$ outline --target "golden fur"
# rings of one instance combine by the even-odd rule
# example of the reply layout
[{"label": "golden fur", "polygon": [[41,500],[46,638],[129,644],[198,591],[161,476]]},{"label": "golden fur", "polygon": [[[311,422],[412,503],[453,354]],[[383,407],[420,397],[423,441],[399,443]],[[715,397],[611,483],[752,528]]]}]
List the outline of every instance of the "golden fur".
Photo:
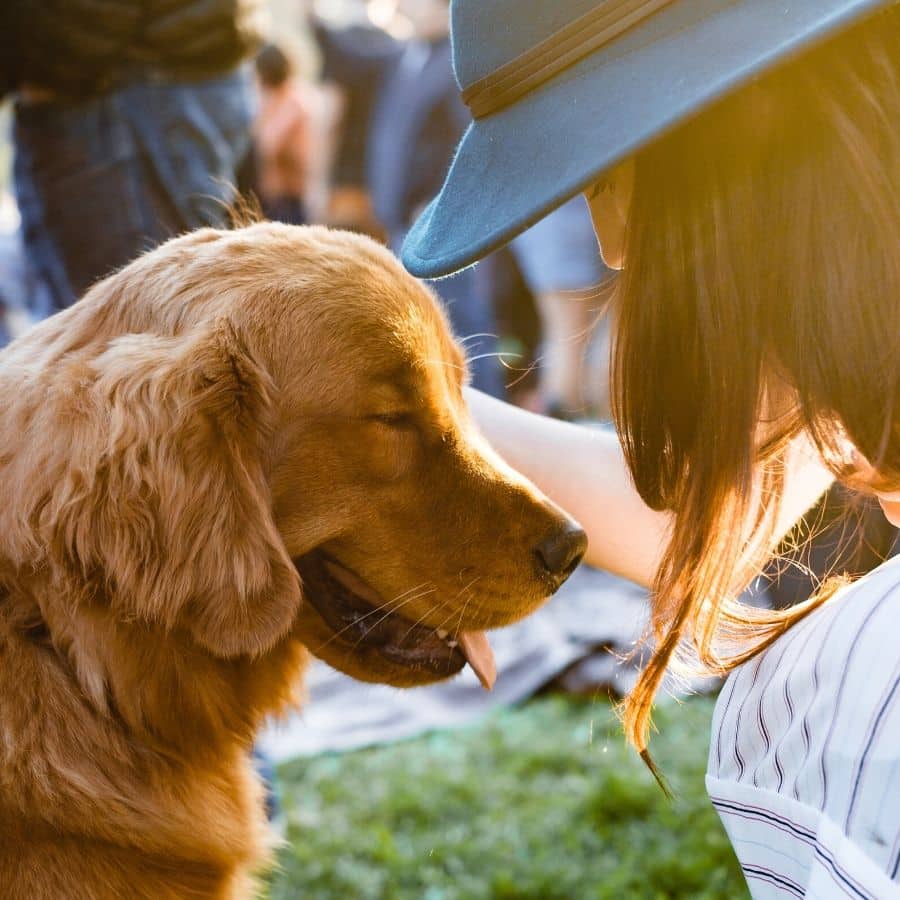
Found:
[{"label": "golden fur", "polygon": [[533,610],[558,585],[534,568],[534,544],[567,522],[545,499],[492,455],[469,421],[462,399],[464,362],[431,295],[374,242],[339,232],[260,224],[233,232],[201,231],[170,241],[93,287],[77,305],[45,322],[0,354],[0,740],[0,895],[8,900],[131,898],[229,898],[252,894],[252,873],[267,856],[259,789],[247,753],[263,718],[289,706],[309,650],[356,677],[404,685],[452,675],[391,661],[363,640],[349,641],[319,615],[298,571],[322,553],[359,577],[412,625],[467,631],[503,625]]}]

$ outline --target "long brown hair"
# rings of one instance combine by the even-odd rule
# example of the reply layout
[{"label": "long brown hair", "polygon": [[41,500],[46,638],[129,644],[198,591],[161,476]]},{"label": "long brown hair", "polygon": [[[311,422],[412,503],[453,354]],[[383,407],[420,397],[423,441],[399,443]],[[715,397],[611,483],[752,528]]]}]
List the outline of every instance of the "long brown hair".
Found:
[{"label": "long brown hair", "polygon": [[613,408],[637,491],[651,508],[673,512],[672,538],[655,581],[651,621],[652,659],[625,705],[626,732],[645,758],[651,706],[667,670],[684,663],[721,674],[765,647],[824,600],[824,593],[788,611],[756,610],[732,599],[765,563],[783,489],[788,439],[805,431],[838,477],[846,471],[848,441],[867,457],[888,483],[900,481],[898,385],[900,350],[900,8],[895,6],[738,91],[636,155],[634,194],[626,232],[625,267],[615,300],[618,328],[613,354]]}]

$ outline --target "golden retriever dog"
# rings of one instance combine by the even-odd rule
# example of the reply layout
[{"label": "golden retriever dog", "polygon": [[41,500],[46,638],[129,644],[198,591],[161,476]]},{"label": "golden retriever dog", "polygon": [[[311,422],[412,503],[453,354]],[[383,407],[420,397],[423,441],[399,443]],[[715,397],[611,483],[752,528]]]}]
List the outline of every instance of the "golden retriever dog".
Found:
[{"label": "golden retriever dog", "polygon": [[355,677],[405,686],[447,678],[468,663],[490,685],[493,661],[483,630],[507,624],[534,610],[562,583],[583,553],[585,537],[575,524],[492,454],[471,423],[463,401],[465,362],[432,295],[379,246],[364,238],[322,229],[259,224],[231,232],[204,230],[169,241],[93,287],[79,303],[43,323],[0,354],[0,895],[4,900],[224,898],[249,897],[268,846],[259,785],[248,759],[254,736],[264,719],[289,707],[310,652]]}]

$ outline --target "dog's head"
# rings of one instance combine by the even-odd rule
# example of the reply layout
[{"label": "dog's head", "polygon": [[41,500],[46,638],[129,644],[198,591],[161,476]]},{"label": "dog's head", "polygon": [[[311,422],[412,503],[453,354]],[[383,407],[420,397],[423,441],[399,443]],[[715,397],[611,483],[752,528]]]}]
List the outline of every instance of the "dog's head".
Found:
[{"label": "dog's head", "polygon": [[[68,422],[64,446],[40,441],[48,471],[59,472],[58,482],[30,507],[55,558],[102,582],[120,615],[185,634],[218,657],[258,655],[293,634],[315,654],[358,678],[408,685],[450,676],[469,662],[489,682],[492,662],[481,631],[510,623],[536,609],[572,571],[585,547],[581,530],[492,452],[474,427],[463,401],[466,364],[430,291],[406,274],[389,253],[367,239],[323,229],[261,224],[233,232],[202,231],[171,241],[101,283],[42,335],[40,367],[49,381],[43,404],[30,417],[26,428],[60,434],[53,423]],[[10,352],[24,364],[37,345],[25,342]]]}]

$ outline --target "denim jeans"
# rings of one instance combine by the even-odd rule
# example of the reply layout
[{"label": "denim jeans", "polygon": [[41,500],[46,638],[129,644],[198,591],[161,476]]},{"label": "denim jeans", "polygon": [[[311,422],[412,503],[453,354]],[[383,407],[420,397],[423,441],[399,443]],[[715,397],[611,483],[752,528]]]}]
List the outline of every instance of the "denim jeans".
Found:
[{"label": "denim jeans", "polygon": [[49,102],[16,104],[14,133],[15,151],[14,175],[26,250],[33,266],[49,289],[51,308],[33,311],[42,316],[70,305],[89,285],[170,236],[205,225],[221,226],[227,220],[227,208],[235,196],[236,170],[249,149],[254,97],[248,72],[242,69],[219,77],[188,83],[162,80],[140,71],[115,91],[77,103]]}]

